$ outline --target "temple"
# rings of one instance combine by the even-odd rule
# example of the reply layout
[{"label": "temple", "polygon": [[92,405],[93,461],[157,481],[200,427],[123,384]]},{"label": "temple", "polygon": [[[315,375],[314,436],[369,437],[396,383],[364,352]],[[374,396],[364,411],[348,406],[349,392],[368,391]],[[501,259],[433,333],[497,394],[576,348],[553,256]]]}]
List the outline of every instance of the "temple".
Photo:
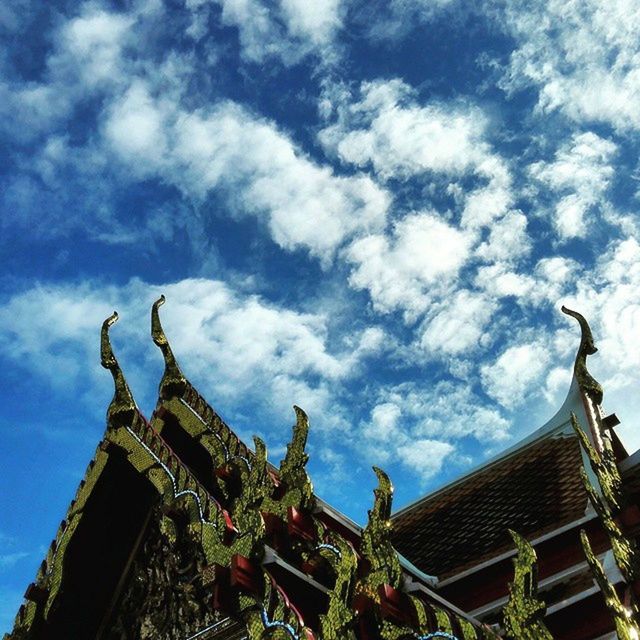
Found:
[{"label": "temple", "polygon": [[360,527],[316,496],[306,470],[308,419],[303,410],[295,406],[295,424],[286,454],[277,468],[268,462],[265,444],[255,437],[252,448],[243,443],[189,382],[175,359],[159,318],[163,296],[151,307],[151,333],[166,362],[157,404],[149,421],[139,411],[111,346],[109,330],[119,317],[114,313],[101,327],[101,362],[114,378],[115,393],[108,410],[105,434],[16,617],[14,629],[4,640],[114,640],[177,639],[374,640],[481,639],[568,640],[639,639],[640,557],[635,540],[640,529],[640,451],[629,456],[614,430],[618,419],[601,411],[603,390],[587,369],[587,357],[596,351],[588,324],[579,313],[562,308],[580,324],[581,338],[568,397],[556,415],[527,438],[471,472],[392,515],[392,484],[383,470],[373,467],[378,481],[365,527]]}]

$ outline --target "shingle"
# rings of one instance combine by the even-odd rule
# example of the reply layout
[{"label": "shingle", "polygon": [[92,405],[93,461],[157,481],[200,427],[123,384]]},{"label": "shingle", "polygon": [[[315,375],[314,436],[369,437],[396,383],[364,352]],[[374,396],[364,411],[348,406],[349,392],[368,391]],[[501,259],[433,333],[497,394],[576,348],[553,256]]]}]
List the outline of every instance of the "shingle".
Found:
[{"label": "shingle", "polygon": [[441,578],[457,573],[511,548],[512,544],[507,529],[511,528],[530,539],[584,516],[587,498],[579,473],[582,461],[579,443],[574,436],[547,438],[483,469],[464,480],[435,494],[412,509],[398,514],[394,519],[393,543],[395,547],[421,570]]}]

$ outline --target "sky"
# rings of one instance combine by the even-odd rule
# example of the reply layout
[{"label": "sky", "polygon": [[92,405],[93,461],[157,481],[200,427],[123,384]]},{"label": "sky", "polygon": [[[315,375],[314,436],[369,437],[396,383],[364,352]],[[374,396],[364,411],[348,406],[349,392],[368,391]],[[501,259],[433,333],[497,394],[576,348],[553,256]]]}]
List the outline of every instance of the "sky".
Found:
[{"label": "sky", "polygon": [[582,312],[590,321],[599,351],[588,364],[605,389],[604,406],[623,420],[619,432],[631,451],[639,447],[640,325],[640,0],[483,0],[136,0],[14,0],[0,5],[0,585],[0,631],[8,628],[103,433],[113,383],[98,361],[101,321],[116,308],[122,320],[111,331],[115,351],[143,414],[151,416],[163,365],[149,335],[150,304],[164,292],[163,324],[184,373],[242,438],[264,437],[275,465],[283,455],[298,404],[310,414],[309,469],[318,494],[361,524],[372,501],[373,463],[385,469],[394,481],[396,509],[468,471],[539,427],[556,412],[568,391],[579,332],[576,322],[558,312],[563,303]]}]

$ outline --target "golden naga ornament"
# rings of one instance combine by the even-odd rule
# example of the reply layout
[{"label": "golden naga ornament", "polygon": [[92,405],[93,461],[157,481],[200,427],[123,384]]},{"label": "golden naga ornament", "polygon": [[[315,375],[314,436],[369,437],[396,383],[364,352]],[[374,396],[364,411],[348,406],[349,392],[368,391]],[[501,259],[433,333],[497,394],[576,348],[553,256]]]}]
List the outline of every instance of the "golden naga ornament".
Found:
[{"label": "golden naga ornament", "polygon": [[543,600],[537,598],[537,558],[535,550],[527,540],[514,531],[509,531],[517,549],[517,554],[514,560],[514,580],[509,586],[509,600],[503,611],[504,624],[508,637],[514,640],[554,640],[543,620],[546,612],[546,606]]}]

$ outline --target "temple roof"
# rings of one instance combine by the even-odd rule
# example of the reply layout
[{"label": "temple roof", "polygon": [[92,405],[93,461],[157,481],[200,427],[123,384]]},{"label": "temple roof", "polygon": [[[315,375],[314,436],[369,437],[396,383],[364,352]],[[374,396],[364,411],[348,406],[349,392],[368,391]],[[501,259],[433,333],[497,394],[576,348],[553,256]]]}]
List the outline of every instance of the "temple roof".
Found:
[{"label": "temple roof", "polygon": [[507,530],[511,528],[530,540],[583,517],[588,503],[588,496],[580,476],[584,462],[589,476],[594,476],[571,423],[572,414],[589,439],[593,442],[592,424],[596,413],[600,417],[601,387],[586,370],[586,358],[596,351],[588,324],[580,314],[563,307],[563,312],[579,321],[582,336],[567,397],[557,412],[547,422],[511,447],[445,486],[405,507],[393,515],[394,529],[393,544],[422,570],[444,579],[498,555],[513,546]]},{"label": "temple roof", "polygon": [[[101,335],[101,361],[114,377],[115,392],[107,413],[107,429],[96,456],[36,578],[25,594],[27,601],[20,609],[12,638],[95,637],[109,627],[129,576],[129,565],[137,557],[152,521],[163,520],[166,532],[188,526],[191,550],[202,556],[202,562],[188,565],[195,571],[189,582],[205,592],[209,608],[242,617],[251,635],[279,626],[294,639],[327,637],[363,626],[390,624],[404,635],[430,631],[453,633],[461,639],[493,638],[495,634],[431,590],[433,579],[399,556],[389,541],[392,486],[384,471],[374,468],[378,481],[367,525],[362,530],[315,497],[306,469],[307,415],[295,406],[296,424],[284,458],[277,469],[268,464],[265,444],[254,437],[255,450],[249,449],[184,377],[176,362],[157,315],[163,297],[152,308],[152,336],[166,362],[157,405],[150,422],[140,413],[111,347],[109,329],[119,317],[116,312],[104,322]],[[77,607],[88,610],[81,616],[72,615]],[[91,580],[92,571],[100,575],[100,580]]]},{"label": "temple roof", "polygon": [[393,545],[422,570],[444,578],[513,547],[508,531],[509,527],[531,539],[583,517],[587,506],[587,495],[579,474],[582,463],[580,445],[575,435],[560,432],[536,441],[513,454],[501,458],[394,515]]}]

